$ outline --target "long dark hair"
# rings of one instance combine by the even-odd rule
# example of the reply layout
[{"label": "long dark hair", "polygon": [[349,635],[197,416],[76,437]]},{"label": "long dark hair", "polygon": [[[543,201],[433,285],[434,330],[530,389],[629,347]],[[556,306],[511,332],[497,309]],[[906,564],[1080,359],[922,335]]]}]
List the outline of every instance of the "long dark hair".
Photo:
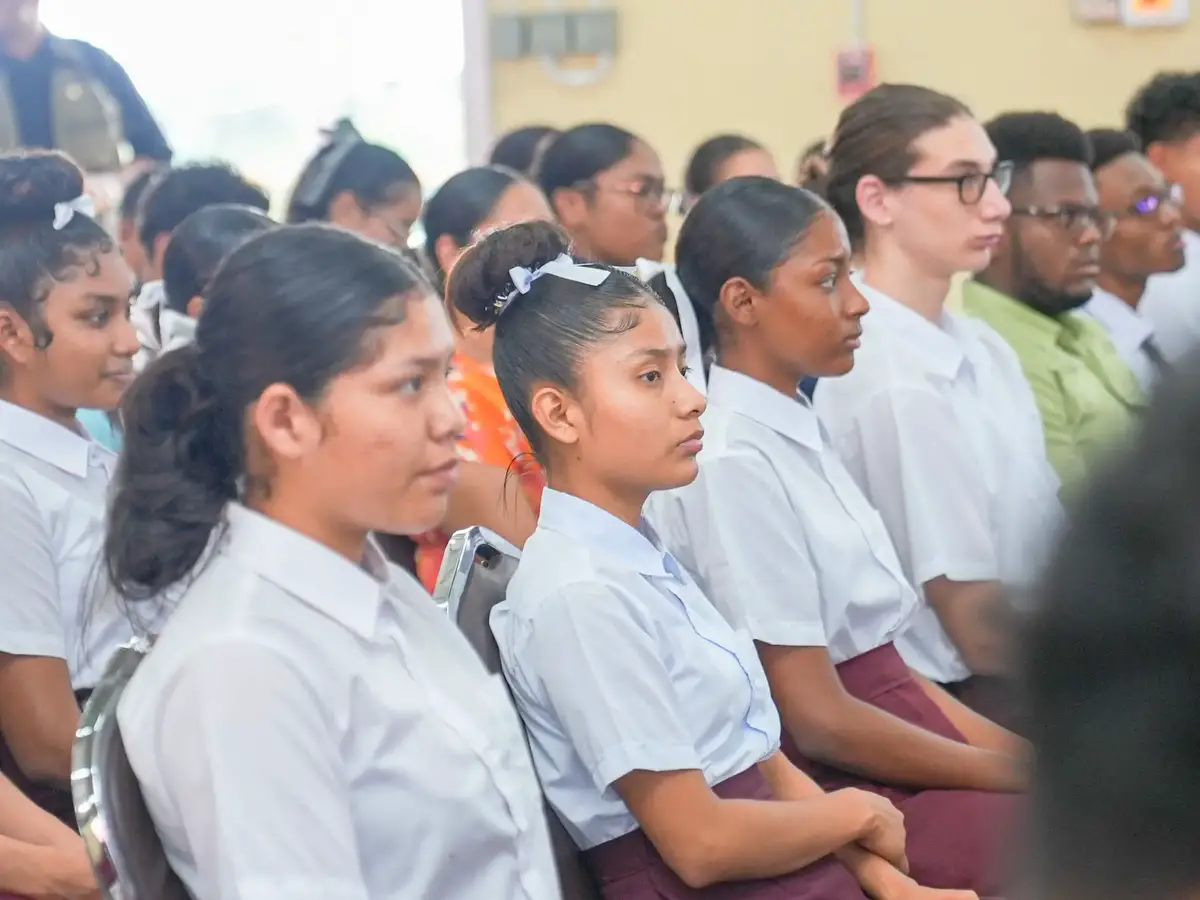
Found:
[{"label": "long dark hair", "polygon": [[246,465],[244,413],[266,387],[277,382],[291,385],[301,397],[315,401],[333,378],[362,363],[371,350],[370,331],[402,320],[405,306],[393,302],[414,292],[433,290],[421,274],[394,251],[343,231],[318,224],[277,228],[249,239],[224,260],[206,291],[195,343],[159,357],[129,390],[123,403],[126,428],[124,450],[117,472],[105,546],[106,564],[113,584],[123,596],[134,601],[157,594],[189,576],[203,556],[221,522],[225,505],[240,496],[240,485],[257,476]]}]

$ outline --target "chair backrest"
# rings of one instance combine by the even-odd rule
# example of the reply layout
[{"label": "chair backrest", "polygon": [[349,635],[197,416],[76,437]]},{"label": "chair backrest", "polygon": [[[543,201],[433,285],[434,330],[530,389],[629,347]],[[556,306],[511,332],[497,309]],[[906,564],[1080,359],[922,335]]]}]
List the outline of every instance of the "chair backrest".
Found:
[{"label": "chair backrest", "polygon": [[120,648],[110,661],[103,676],[84,707],[73,750],[72,790],[78,823],[101,889],[109,900],[191,900],[191,896],[168,863],[133,770],[129,764],[115,713],[122,693],[151,645],[141,638]]},{"label": "chair backrest", "polygon": [[[519,551],[506,541],[486,529],[476,527],[454,533],[448,543],[433,598],[445,607],[452,621],[459,626],[490,672],[501,673],[501,661],[498,647],[490,627],[490,615],[493,608],[504,599],[506,588],[517,566]],[[546,814],[560,880],[563,900],[601,900],[600,892],[583,862],[580,852],[552,808],[547,803]]]}]

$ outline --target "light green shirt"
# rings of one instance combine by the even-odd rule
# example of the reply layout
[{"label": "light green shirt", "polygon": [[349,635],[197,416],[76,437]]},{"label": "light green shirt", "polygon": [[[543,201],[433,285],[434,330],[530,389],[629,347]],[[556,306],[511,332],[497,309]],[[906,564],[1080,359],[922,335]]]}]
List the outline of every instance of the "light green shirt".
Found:
[{"label": "light green shirt", "polygon": [[963,310],[987,323],[1014,348],[1037,402],[1043,424],[1049,458],[1064,485],[1078,484],[1098,455],[1126,435],[1138,420],[1146,398],[1102,326],[1077,311],[1055,318],[1049,317],[973,279],[963,286]]}]

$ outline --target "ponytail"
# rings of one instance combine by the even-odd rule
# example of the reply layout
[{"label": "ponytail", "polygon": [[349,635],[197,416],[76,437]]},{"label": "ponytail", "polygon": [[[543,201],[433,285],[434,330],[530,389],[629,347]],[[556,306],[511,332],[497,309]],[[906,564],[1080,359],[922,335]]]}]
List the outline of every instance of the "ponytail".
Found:
[{"label": "ponytail", "polygon": [[125,427],[124,449],[117,470],[105,546],[105,558],[110,580],[122,596],[133,600],[150,598],[188,576],[198,564],[220,523],[226,503],[236,498],[242,453],[239,424],[231,419],[237,412],[221,408],[201,371],[199,351],[194,343],[168,353],[153,362],[126,394],[122,404]]}]

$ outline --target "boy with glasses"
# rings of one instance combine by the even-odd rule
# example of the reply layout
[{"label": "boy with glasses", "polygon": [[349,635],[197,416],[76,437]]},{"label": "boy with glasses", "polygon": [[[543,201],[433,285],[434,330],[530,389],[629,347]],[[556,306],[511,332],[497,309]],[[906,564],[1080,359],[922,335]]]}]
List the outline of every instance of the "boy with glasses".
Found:
[{"label": "boy with glasses", "polygon": [[1013,181],[1008,195],[1014,209],[989,266],[964,287],[964,310],[990,324],[1015,349],[1040,411],[1049,459],[1065,485],[1076,483],[1086,474],[1097,453],[1128,431],[1144,403],[1144,394],[1101,325],[1078,311],[1092,297],[1100,272],[1100,246],[1112,231],[1116,220],[1100,206],[1091,170],[1092,149],[1082,130],[1055,113],[1006,113],[985,126],[1000,158],[1013,164]]},{"label": "boy with glasses", "polygon": [[1168,365],[1151,321],[1141,315],[1139,307],[1152,275],[1180,270],[1185,262],[1181,210],[1182,191],[1178,185],[1169,184],[1144,155],[1138,138],[1129,132],[1101,129],[1087,133],[1094,152],[1093,171],[1101,207],[1112,220],[1111,233],[1102,246],[1097,289],[1082,310],[1102,325],[1147,394]]}]

